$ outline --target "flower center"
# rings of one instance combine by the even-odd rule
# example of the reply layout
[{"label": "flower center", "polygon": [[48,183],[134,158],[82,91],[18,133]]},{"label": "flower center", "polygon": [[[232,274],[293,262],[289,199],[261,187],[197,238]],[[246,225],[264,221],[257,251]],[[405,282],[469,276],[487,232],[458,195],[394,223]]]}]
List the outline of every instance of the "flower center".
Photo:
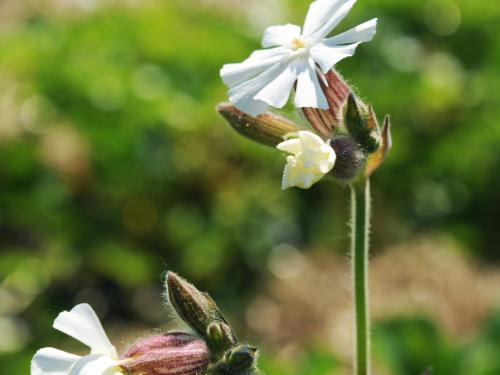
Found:
[{"label": "flower center", "polygon": [[293,50],[297,50],[300,49],[305,48],[305,42],[300,38],[294,38],[291,43],[292,48]]}]

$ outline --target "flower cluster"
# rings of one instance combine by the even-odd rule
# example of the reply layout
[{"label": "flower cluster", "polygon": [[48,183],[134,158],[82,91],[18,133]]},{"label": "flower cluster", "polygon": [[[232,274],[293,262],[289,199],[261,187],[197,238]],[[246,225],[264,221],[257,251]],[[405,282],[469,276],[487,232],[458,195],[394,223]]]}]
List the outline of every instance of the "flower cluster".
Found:
[{"label": "flower cluster", "polygon": [[[369,175],[380,165],[390,147],[389,121],[387,117],[383,130],[379,127],[373,109],[362,102],[333,68],[336,63],[347,57],[352,56],[360,43],[369,41],[375,36],[377,19],[372,19],[336,36],[328,37],[329,33],[344,19],[354,4],[356,0],[316,0],[310,6],[303,27],[289,24],[269,27],[265,30],[262,45],[265,49],[254,51],[244,62],[224,65],[220,73],[222,79],[229,89],[229,104],[219,104],[218,110],[238,132],[257,142],[274,147],[288,154],[282,181],[282,188],[296,187],[307,189],[327,175],[346,181],[361,175]],[[270,107],[281,108],[287,103],[292,91],[295,91],[294,105],[301,110],[313,130],[305,130],[287,120],[266,111]]]},{"label": "flower cluster", "polygon": [[87,304],[79,304],[69,311],[61,312],[53,323],[54,328],[74,338],[89,347],[91,353],[81,356],[53,348],[43,348],[37,351],[31,362],[31,375],[158,375],[162,374],[193,375],[209,374],[213,375],[252,374],[256,368],[257,349],[239,342],[231,327],[209,295],[198,291],[195,287],[172,272],[168,272],[166,285],[170,302],[181,319],[194,330],[194,334],[175,332],[153,335],[137,341],[120,356],[109,340],[94,310]]}]

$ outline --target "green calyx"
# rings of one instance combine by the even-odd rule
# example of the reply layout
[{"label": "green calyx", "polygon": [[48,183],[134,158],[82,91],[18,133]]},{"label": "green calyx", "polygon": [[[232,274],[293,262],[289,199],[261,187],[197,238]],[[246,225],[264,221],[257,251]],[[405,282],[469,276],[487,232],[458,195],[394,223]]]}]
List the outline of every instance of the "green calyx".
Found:
[{"label": "green calyx", "polygon": [[345,116],[344,118],[345,126],[351,136],[368,154],[374,152],[378,149],[380,142],[380,129],[374,112],[371,106],[367,106],[357,99],[355,95],[351,93],[348,97],[345,109]]}]

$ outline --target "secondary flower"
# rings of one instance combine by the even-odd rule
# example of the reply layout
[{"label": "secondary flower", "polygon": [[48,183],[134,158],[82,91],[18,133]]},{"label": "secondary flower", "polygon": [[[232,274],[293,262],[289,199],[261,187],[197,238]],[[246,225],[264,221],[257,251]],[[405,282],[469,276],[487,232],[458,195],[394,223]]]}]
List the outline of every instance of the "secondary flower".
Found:
[{"label": "secondary flower", "polygon": [[356,0],[317,0],[310,5],[303,28],[290,24],[269,27],[265,30],[262,42],[264,49],[253,52],[247,60],[236,64],[227,64],[220,70],[221,77],[229,89],[229,100],[240,110],[254,116],[263,113],[270,106],[281,108],[287,103],[291,90],[295,87],[295,106],[301,108],[311,108],[328,109],[328,102],[321,88],[319,77],[326,84],[323,76],[339,61],[354,54],[356,48],[360,43],[370,41],[376,32],[377,19],[373,19],[338,35],[328,38],[327,35],[346,17]]},{"label": "secondary flower", "polygon": [[317,135],[309,131],[299,131],[296,138],[287,140],[277,145],[279,150],[292,154],[287,157],[287,163],[284,170],[282,181],[282,188],[283,190],[294,186],[305,189],[309,188],[326,174],[332,170],[335,164],[336,158],[335,152],[331,146]]},{"label": "secondary flower", "polygon": [[104,331],[98,318],[93,309],[87,304],[79,304],[70,311],[65,311],[59,314],[52,327],[72,337],[88,346],[91,350],[88,355],[82,356],[69,353],[53,348],[43,348],[38,351],[33,358],[31,364],[31,375],[119,375],[124,374],[119,366],[119,359],[115,348],[110,342]]}]

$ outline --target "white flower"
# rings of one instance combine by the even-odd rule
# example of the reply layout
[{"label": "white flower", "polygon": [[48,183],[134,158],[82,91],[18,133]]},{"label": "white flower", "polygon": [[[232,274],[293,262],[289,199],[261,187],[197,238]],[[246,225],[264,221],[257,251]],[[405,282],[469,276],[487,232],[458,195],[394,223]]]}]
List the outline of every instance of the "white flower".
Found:
[{"label": "white flower", "polygon": [[282,180],[282,189],[284,190],[294,186],[305,189],[309,188],[333,168],[336,160],[336,154],[332,147],[317,135],[309,131],[299,131],[296,138],[287,140],[277,145],[279,150],[293,154],[287,157],[287,164],[285,167]]},{"label": "white flower", "polygon": [[[326,73],[339,61],[354,54],[356,47],[362,42],[371,41],[376,31],[377,19],[373,19],[334,37],[325,37],[343,20],[354,4],[356,0],[317,0],[311,4],[302,29],[296,25],[289,24],[269,27],[265,30],[262,44],[263,48],[274,47],[253,52],[247,60],[236,64],[226,64],[221,70],[221,77],[229,89],[229,100],[240,110],[254,116],[266,111],[269,105],[281,109],[287,102],[292,89],[296,82],[295,106],[327,109],[328,105],[318,79],[318,74]],[[317,70],[317,64],[321,70]]]},{"label": "white flower", "polygon": [[64,311],[55,319],[53,327],[58,330],[74,338],[88,346],[91,350],[90,355],[82,356],[72,354],[53,348],[43,348],[37,351],[32,360],[31,365],[31,375],[122,375],[116,350],[107,337],[99,320],[93,309],[87,304],[79,304],[70,311]]}]

